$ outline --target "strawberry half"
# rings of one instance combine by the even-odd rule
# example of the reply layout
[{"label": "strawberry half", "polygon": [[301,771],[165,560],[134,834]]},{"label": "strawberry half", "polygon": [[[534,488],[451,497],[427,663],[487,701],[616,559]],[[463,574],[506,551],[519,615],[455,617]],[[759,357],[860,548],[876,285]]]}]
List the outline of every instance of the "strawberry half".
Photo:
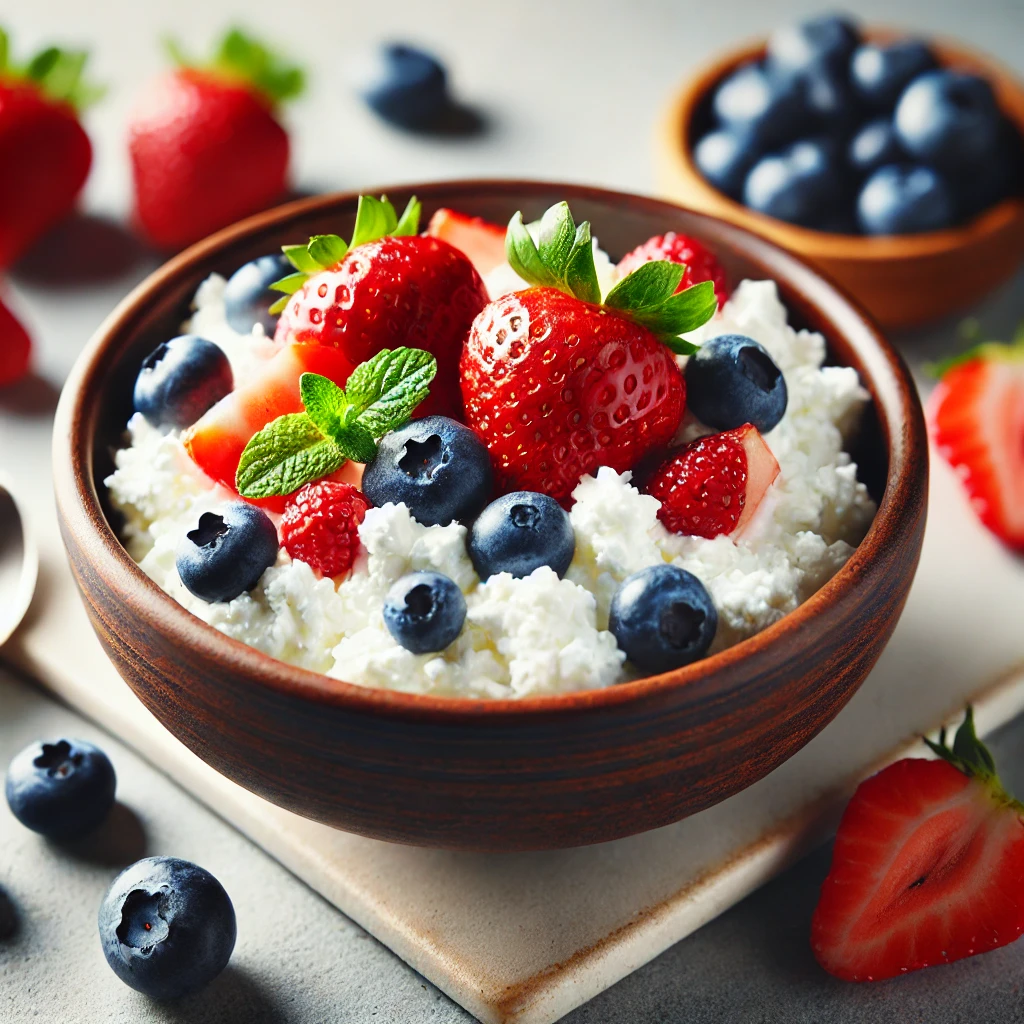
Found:
[{"label": "strawberry half", "polygon": [[657,516],[669,530],[676,533],[711,538],[724,534],[739,534],[750,520],[779,472],[778,463],[757,429],[750,423],[729,431],[699,438],[665,461],[649,479],[644,490],[662,502]]},{"label": "strawberry half", "polygon": [[696,350],[678,336],[707,321],[715,311],[715,296],[709,283],[675,294],[684,269],[670,262],[648,262],[623,280],[602,300],[593,257],[589,222],[575,226],[566,203],[549,208],[541,223],[539,245],[535,245],[519,213],[510,222],[506,244],[508,260],[517,273],[534,287],[502,297],[488,304],[476,319],[462,354],[460,372],[466,420],[487,443],[499,487],[506,491],[525,489],[546,493],[565,505],[581,477],[605,465],[621,472],[632,468],[648,453],[668,443],[677,428],[685,408],[685,387],[672,353]]},{"label": "strawberry half", "polygon": [[1024,329],[1014,344],[987,343],[974,349],[948,365],[928,404],[928,418],[932,439],[939,452],[957,472],[981,521],[1015,551],[1024,553]]},{"label": "strawberry half", "polygon": [[[267,362],[265,367],[244,386],[236,389],[214,405],[194,424],[184,432],[182,440],[193,461],[212,479],[236,493],[235,480],[241,455],[252,436],[277,417],[303,411],[298,382],[304,372],[316,373],[340,383],[347,379],[350,369],[346,360],[333,350],[314,345],[287,345]],[[332,478],[358,484],[361,474],[361,465],[349,462]],[[281,496],[251,501],[274,512],[284,512],[286,498]]]},{"label": "strawberry half", "polygon": [[1024,807],[1005,792],[995,773],[992,755],[976,737],[970,708],[949,749],[943,733],[938,744],[927,743],[941,760],[902,759],[860,784],[845,812],[836,837],[832,864],[813,917],[811,943],[817,960],[829,973],[851,981],[878,980],[985,952],[1016,940],[1024,930]]},{"label": "strawberry half", "polygon": [[447,208],[440,208],[432,216],[427,228],[427,234],[441,239],[459,250],[469,258],[480,275],[484,277],[496,267],[505,262],[505,229],[482,218],[469,216]]},{"label": "strawberry half", "polygon": [[719,309],[727,302],[729,292],[725,272],[713,253],[694,238],[674,232],[669,232],[664,235],[652,237],[622,258],[616,268],[616,276],[620,278],[630,273],[644,263],[654,260],[663,260],[685,265],[686,271],[679,285],[679,291],[703,281],[711,281],[714,287]]},{"label": "strawberry half", "polygon": [[462,348],[474,319],[489,299],[481,277],[465,254],[438,238],[417,235],[420,205],[414,197],[400,219],[388,200],[361,195],[351,244],[334,235],[315,236],[307,246],[287,246],[284,250],[297,272],[273,286],[288,296],[271,309],[281,313],[275,335],[277,341],[313,344],[334,349],[348,361],[350,371],[384,349],[412,346],[430,352],[437,360],[438,372],[429,395],[416,415],[439,414],[461,418],[458,366]]},{"label": "strawberry half", "polygon": [[79,121],[79,111],[99,96],[101,91],[82,82],[87,54],[50,48],[41,52],[24,66],[16,66],[8,60],[8,37],[0,29],[0,268],[10,266],[42,235],[72,210],[91,168],[92,147]]},{"label": "strawberry half", "polygon": [[150,85],[135,107],[129,123],[128,142],[135,192],[135,220],[150,242],[161,249],[179,249],[239,219],[269,206],[286,192],[290,140],[277,118],[278,105],[302,92],[303,76],[299,69],[285,64],[260,43],[234,29],[225,36],[212,63],[194,66],[174,46],[170,49],[179,66]]}]

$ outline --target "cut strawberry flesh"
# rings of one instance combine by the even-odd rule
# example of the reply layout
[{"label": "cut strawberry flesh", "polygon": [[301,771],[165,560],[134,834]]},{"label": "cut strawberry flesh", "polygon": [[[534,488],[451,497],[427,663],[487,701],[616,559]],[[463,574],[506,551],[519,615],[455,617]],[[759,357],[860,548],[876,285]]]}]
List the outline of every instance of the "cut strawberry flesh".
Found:
[{"label": "cut strawberry flesh", "polygon": [[740,535],[756,512],[769,489],[779,475],[780,466],[758,429],[749,423],[737,429],[740,434],[740,442],[746,454],[747,460],[747,479],[743,511],[732,534]]},{"label": "cut strawberry flesh", "polygon": [[929,417],[933,439],[939,451],[958,473],[980,520],[1015,550],[1024,552],[1024,358],[1023,354],[1017,357],[974,359],[951,369],[938,384],[929,403]]},{"label": "cut strawberry flesh", "polygon": [[[303,411],[299,390],[299,377],[306,372],[318,373],[343,386],[352,369],[347,359],[335,350],[319,345],[293,345],[289,344],[272,357],[260,373],[217,403],[183,434],[183,442],[192,459],[211,478],[236,493],[235,476],[241,454],[251,437],[278,416]],[[346,464],[333,479],[358,484],[361,474],[359,465]],[[280,496],[251,502],[272,511],[282,512],[287,498]]]},{"label": "cut strawberry flesh", "polygon": [[505,228],[478,217],[471,217],[447,208],[440,208],[432,217],[427,228],[427,234],[441,239],[461,251],[468,257],[482,277],[498,266],[505,262]]},{"label": "cut strawberry flesh", "polygon": [[812,922],[812,947],[821,965],[832,974],[853,981],[876,980],[983,952],[1015,940],[1024,930],[1024,826],[1016,811],[994,798],[987,786],[944,761],[902,759],[861,784],[845,813],[835,843],[832,866]]}]

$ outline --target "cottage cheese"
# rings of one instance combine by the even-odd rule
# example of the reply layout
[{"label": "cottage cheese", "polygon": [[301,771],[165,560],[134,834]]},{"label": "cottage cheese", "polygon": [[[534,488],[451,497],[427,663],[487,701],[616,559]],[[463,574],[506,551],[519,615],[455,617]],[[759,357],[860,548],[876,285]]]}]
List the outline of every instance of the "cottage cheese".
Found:
[{"label": "cottage cheese", "polygon": [[[182,534],[231,495],[204,476],[186,454],[177,431],[155,429],[137,414],[129,421],[125,446],[116,455],[116,470],[106,481],[112,503],[124,514],[124,543],[145,573],[185,607],[222,632],[273,656],[360,685],[459,697],[512,698],[608,686],[629,677],[631,671],[607,626],[610,602],[618,584],[631,573],[663,561],[686,568],[705,583],[719,612],[719,628],[712,650],[721,650],[765,628],[806,600],[846,562],[876,511],[844,447],[868,398],[852,368],[823,366],[826,345],[819,334],[791,329],[773,283],[744,281],[716,318],[691,336],[697,343],[726,331],[748,334],[762,343],[785,374],[789,396],[786,416],[765,438],[781,467],[779,478],[739,539],[682,537],[669,533],[657,519],[658,501],[632,487],[630,475],[602,468],[578,484],[570,517],[576,536],[576,553],[564,580],[545,566],[523,580],[504,574],[480,581],[465,551],[465,526],[422,526],[399,504],[369,510],[359,531],[364,550],[349,577],[337,584],[283,553],[252,592],[223,604],[207,604],[188,592],[177,577],[174,553]],[[382,605],[387,590],[402,574],[428,568],[451,576],[467,597],[467,619],[460,638],[441,654],[415,655],[396,644],[383,624]],[[186,327],[220,345],[230,358],[237,382],[244,381],[273,349],[258,326],[252,336],[238,336],[224,320],[223,279],[213,276],[197,291],[195,316]],[[487,278],[492,296],[523,286],[507,264]],[[688,415],[676,439],[682,443],[709,431]],[[597,248],[597,263],[607,288],[613,265]]]}]

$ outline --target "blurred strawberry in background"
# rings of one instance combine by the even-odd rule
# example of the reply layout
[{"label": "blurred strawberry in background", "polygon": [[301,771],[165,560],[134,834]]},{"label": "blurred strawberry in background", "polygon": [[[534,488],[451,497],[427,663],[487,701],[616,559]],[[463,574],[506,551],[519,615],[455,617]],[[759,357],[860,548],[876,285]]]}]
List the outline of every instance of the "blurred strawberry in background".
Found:
[{"label": "blurred strawberry in background", "polygon": [[92,160],[92,146],[79,121],[79,112],[102,93],[85,82],[83,74],[88,55],[83,51],[66,51],[51,46],[21,65],[12,61],[7,34],[0,28],[0,269],[10,266],[36,240],[71,211],[88,176]]},{"label": "blurred strawberry in background", "polygon": [[235,28],[224,37],[212,61],[202,65],[189,61],[175,46],[170,49],[179,66],[150,85],[135,108],[129,126],[129,148],[134,181],[136,223],[149,242],[162,249],[179,249],[222,227],[272,204],[286,191],[289,159],[289,138],[277,118],[279,105],[301,93],[305,78],[300,68],[288,64],[259,42]]},{"label": "blurred strawberry in background", "polygon": [[12,384],[26,375],[31,364],[31,340],[26,330],[5,305],[0,300],[0,387]]}]

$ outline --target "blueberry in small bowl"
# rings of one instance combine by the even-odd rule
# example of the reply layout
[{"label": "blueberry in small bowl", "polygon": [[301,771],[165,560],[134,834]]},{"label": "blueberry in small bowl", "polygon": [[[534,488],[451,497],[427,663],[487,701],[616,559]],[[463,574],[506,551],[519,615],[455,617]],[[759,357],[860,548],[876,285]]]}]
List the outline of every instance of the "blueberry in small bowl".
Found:
[{"label": "blueberry in small bowl", "polygon": [[107,963],[123,983],[156,1000],[173,999],[200,990],[221,973],[231,957],[238,929],[233,905],[222,885],[208,871],[188,861],[172,857],[151,857],[139,861],[126,868],[111,884],[97,914],[101,945]]},{"label": "blueberry in small bowl", "polygon": [[860,225],[865,234],[874,235],[909,234],[940,230],[951,225],[955,215],[955,206],[950,190],[941,175],[930,167],[917,165],[889,165],[881,167],[871,175],[863,187],[858,198],[857,210]]},{"label": "blueberry in small bowl", "polygon": [[101,824],[115,803],[116,774],[108,757],[100,748],[84,740],[60,738],[50,742],[36,741],[17,754],[8,767],[5,787],[6,799],[15,818],[28,828],[54,840],[69,840],[88,834]]}]

